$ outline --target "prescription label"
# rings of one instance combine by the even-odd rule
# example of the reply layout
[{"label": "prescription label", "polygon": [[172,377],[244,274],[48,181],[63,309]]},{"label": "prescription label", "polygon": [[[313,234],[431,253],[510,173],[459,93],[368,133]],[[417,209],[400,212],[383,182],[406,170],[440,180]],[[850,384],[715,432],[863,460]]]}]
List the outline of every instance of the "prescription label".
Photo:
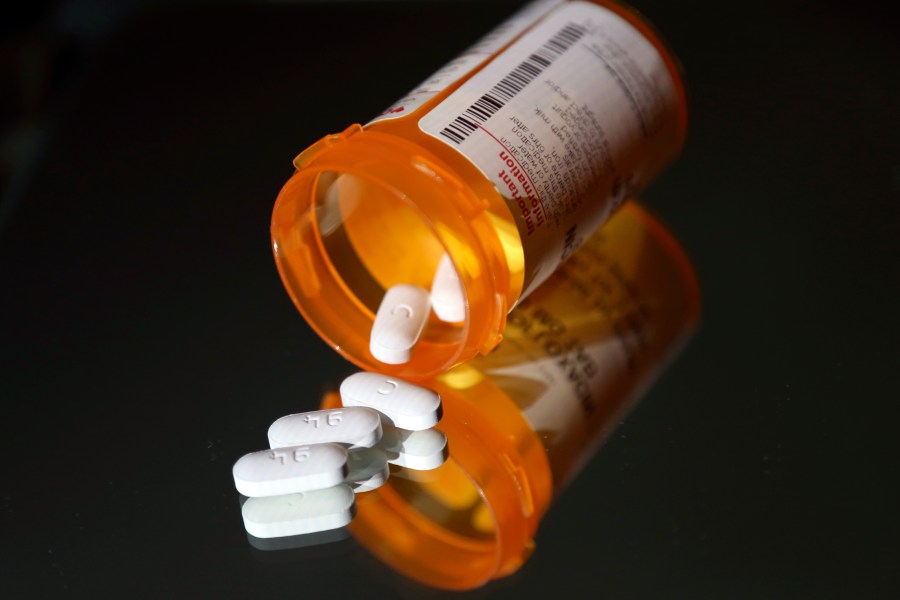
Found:
[{"label": "prescription label", "polygon": [[526,267],[524,296],[534,290],[598,228],[630,193],[643,187],[651,177],[659,147],[666,144],[667,125],[677,118],[678,94],[660,51],[628,21],[608,9],[584,1],[560,5],[418,121],[422,130],[468,157],[495,185],[516,217],[524,248]]},{"label": "prescription label", "polygon": [[554,462],[554,477],[563,480],[574,475],[597,447],[620,422],[659,367],[663,353],[683,324],[685,291],[672,271],[666,248],[651,237],[633,205],[625,205],[602,231],[590,237],[581,250],[556,272],[551,284],[541,287],[509,314],[503,342],[489,355],[479,359],[478,367],[517,404],[534,431],[540,435]]},{"label": "prescription label", "polygon": [[529,4],[499,25],[473,45],[422,82],[413,90],[393,104],[370,122],[402,117],[414,112],[436,95],[455,83],[461,78],[473,70],[556,6],[561,4],[564,0],[538,0]]}]

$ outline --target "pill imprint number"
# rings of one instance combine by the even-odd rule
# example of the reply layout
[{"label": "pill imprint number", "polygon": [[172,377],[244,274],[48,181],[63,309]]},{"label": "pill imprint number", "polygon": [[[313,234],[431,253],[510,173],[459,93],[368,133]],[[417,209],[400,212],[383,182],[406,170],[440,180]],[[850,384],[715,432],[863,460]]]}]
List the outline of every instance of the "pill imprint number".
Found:
[{"label": "pill imprint number", "polygon": [[[310,456],[310,450],[308,446],[297,448],[291,453],[294,462],[299,463],[306,461]],[[269,458],[276,461],[280,461],[280,464],[285,465],[287,453],[276,450],[274,450],[269,454]]]},{"label": "pill imprint number", "polygon": [[392,392],[398,387],[397,383],[391,380],[384,380],[383,385],[377,388],[377,393],[381,395],[386,395]]},{"label": "pill imprint number", "polygon": [[414,313],[413,309],[409,305],[405,304],[400,304],[392,309],[391,314],[394,315],[402,314],[405,318],[410,319],[413,317]]},{"label": "pill imprint number", "polygon": [[[334,411],[327,414],[325,422],[329,426],[338,426],[342,421],[341,411]],[[320,416],[305,415],[304,420],[307,424],[312,423],[314,428],[318,428],[320,423]]]}]

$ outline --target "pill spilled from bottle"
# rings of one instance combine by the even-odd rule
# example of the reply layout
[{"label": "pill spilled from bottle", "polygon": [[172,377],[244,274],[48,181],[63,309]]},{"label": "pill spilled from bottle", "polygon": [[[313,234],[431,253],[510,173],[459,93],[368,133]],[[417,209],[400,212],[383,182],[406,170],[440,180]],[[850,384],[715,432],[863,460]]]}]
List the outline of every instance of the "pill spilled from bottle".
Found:
[{"label": "pill spilled from bottle", "polygon": [[420,287],[407,284],[395,285],[387,290],[376,313],[370,335],[370,352],[374,358],[385,364],[397,365],[407,363],[427,324],[431,310],[442,322],[457,323],[465,320],[466,300],[457,272],[448,254],[443,254],[436,269],[430,292]]},{"label": "pill spilled from bottle", "polygon": [[360,372],[345,379],[340,388],[343,408],[313,411],[285,416],[273,422],[268,431],[270,449],[249,453],[234,463],[233,474],[236,490],[248,498],[241,507],[245,530],[252,536],[265,539],[312,534],[338,529],[349,524],[355,513],[355,494],[371,491],[384,484],[390,475],[389,464],[413,470],[432,470],[443,464],[449,456],[446,436],[434,427],[442,416],[440,396],[432,390],[381,374]]}]

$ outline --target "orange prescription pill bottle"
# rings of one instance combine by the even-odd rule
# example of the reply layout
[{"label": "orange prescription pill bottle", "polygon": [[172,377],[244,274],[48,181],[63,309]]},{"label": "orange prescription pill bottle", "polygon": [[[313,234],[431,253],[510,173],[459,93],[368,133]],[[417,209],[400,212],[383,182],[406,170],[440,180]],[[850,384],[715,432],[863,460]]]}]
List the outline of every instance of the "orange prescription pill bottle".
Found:
[{"label": "orange prescription pill bottle", "polygon": [[[447,435],[450,458],[435,471],[393,470],[387,482],[377,490],[357,495],[357,514],[349,527],[354,536],[377,557],[404,575],[431,586],[448,589],[470,589],[518,570],[533,548],[533,536],[553,497],[563,489],[697,327],[701,295],[688,259],[664,228],[636,203],[630,201],[540,288],[511,312],[503,342],[490,355],[475,358],[424,384],[442,394],[443,417],[437,427]],[[340,396],[331,393],[323,400],[326,407],[339,406]]]},{"label": "orange prescription pill bottle", "polygon": [[[365,126],[353,125],[312,145],[293,160],[296,170],[276,199],[271,228],[274,256],[282,279],[296,306],[322,338],[356,365],[411,379],[433,377],[478,354],[488,353],[501,339],[509,311],[551,275],[616,209],[623,199],[641,189],[679,153],[685,136],[687,119],[684,89],[675,60],[652,28],[634,11],[608,0],[584,1],[540,0],[525,7]],[[432,313],[407,363],[387,365],[372,357],[368,335],[386,290],[401,283],[432,289],[437,268],[446,255],[453,262],[461,316],[444,321]]]}]

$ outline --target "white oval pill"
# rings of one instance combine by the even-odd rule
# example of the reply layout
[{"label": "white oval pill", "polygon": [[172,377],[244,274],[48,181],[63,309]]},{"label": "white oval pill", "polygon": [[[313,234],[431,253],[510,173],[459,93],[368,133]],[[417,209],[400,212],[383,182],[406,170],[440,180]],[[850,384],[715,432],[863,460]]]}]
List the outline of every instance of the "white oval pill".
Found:
[{"label": "white oval pill", "polygon": [[277,420],[269,427],[268,437],[271,448],[323,443],[338,443],[351,448],[374,446],[382,437],[381,417],[375,410],[363,407],[347,407],[345,408],[313,411],[285,416]]},{"label": "white oval pill", "polygon": [[343,381],[340,387],[340,395],[344,406],[364,406],[375,409],[387,417],[394,426],[409,430],[422,430],[430,428],[438,423],[442,415],[441,396],[429,389],[395,378],[376,373],[360,372],[350,376]]},{"label": "white oval pill", "polygon": [[446,461],[449,455],[449,451],[446,434],[434,428],[420,431],[412,431],[396,428],[389,425],[383,425],[384,432],[382,440],[377,446],[387,454],[389,463],[415,470],[428,470],[437,468]]},{"label": "white oval pill", "polygon": [[347,461],[348,457],[346,448],[336,444],[317,444],[313,445],[293,446],[250,453],[240,458],[233,467],[233,475],[237,491],[249,497],[260,497],[280,495],[330,487],[334,486],[342,482],[348,471]]},{"label": "white oval pill", "polygon": [[257,538],[269,538],[303,534],[329,530],[344,526],[351,521],[355,511],[355,496],[349,486],[344,483],[328,488],[278,496],[249,498],[242,506],[242,515],[246,531]]},{"label": "white oval pill", "polygon": [[441,321],[453,323],[465,321],[466,311],[466,298],[456,270],[448,254],[444,254],[438,264],[431,287],[430,297],[432,309]]},{"label": "white oval pill", "polygon": [[376,448],[362,448],[349,451],[348,464],[349,471],[346,480],[356,494],[373,490],[383,485],[390,475],[390,471],[388,466],[387,455],[382,451]]},{"label": "white oval pill", "polygon": [[370,335],[370,351],[373,357],[386,364],[403,364],[409,361],[412,350],[418,341],[428,319],[430,310],[428,292],[420,287],[401,283],[388,289],[377,311]]}]

